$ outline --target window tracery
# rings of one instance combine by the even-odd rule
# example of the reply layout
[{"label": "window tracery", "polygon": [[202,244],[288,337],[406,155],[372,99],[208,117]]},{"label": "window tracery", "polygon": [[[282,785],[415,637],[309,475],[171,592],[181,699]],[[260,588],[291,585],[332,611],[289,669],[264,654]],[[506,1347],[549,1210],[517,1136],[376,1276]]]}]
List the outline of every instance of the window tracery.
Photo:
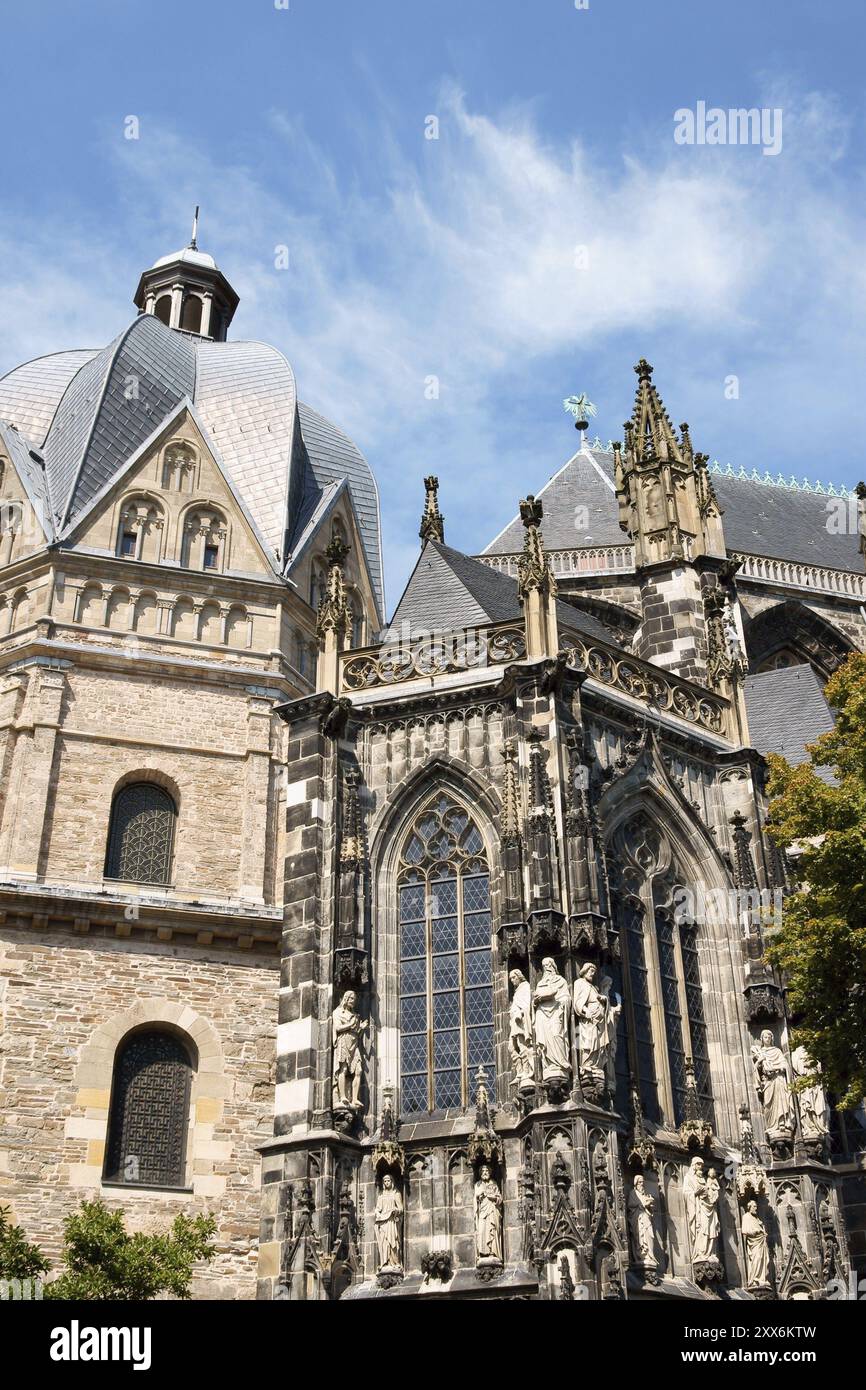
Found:
[{"label": "window tracery", "polygon": [[403,842],[397,881],[400,952],[401,1101],[403,1113],[465,1107],[470,1101],[471,1079],[481,1065],[492,1078],[495,1072],[489,872],[481,834],[468,812],[446,793],[438,793],[416,816]]}]

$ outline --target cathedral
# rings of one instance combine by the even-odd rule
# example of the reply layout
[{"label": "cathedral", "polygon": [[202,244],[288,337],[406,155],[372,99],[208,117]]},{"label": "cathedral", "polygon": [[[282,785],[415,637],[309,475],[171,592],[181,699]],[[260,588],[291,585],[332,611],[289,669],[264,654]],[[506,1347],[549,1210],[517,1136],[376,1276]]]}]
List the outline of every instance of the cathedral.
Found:
[{"label": "cathedral", "polygon": [[531,460],[514,519],[474,557],[449,547],[437,477],[419,480],[420,545],[416,566],[393,612],[386,612],[377,485],[363,454],[337,426],[301,402],[293,370],[278,348],[229,336],[239,296],[194,233],[189,244],[141,274],[132,321],[103,350],[65,349],[20,365],[0,379],[0,790],[0,1204],[56,1261],[64,1219],[87,1197],[123,1210],[129,1230],[159,1231],[182,1211],[216,1217],[216,1257],[197,1271],[192,1292],[201,1299],[813,1300],[846,1296],[866,1260],[866,1114],[835,1111],[806,1052],[792,1043],[784,983],[764,961],[764,940],[798,880],[796,853],[784,854],[767,833],[766,753],[796,761],[833,720],[823,686],[848,653],[866,649],[860,497],[829,485],[719,469],[668,414],[646,359],[623,384],[624,438],[604,446],[577,411],[577,448],[557,472]]}]

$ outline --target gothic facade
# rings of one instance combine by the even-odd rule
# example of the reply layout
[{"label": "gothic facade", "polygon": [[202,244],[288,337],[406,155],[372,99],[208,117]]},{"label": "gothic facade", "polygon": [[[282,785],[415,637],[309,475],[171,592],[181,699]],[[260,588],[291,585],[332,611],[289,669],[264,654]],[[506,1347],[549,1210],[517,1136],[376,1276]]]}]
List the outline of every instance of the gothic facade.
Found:
[{"label": "gothic facade", "polygon": [[863,1117],[832,1111],[805,1055],[791,1046],[784,985],[764,963],[763,931],[798,875],[766,833],[765,753],[776,748],[794,761],[832,721],[822,686],[848,652],[866,647],[858,498],[817,487],[717,471],[670,422],[645,360],[622,443],[581,447],[478,557],[448,547],[435,477],[427,478],[418,565],[386,626],[376,485],[362,455],[338,429],[299,401],[292,369],[275,349],[227,339],[238,296],[195,240],[142,275],[136,320],[103,352],[57,352],[0,379],[2,810],[0,814],[0,1202],[52,1253],[65,1216],[83,1196],[100,1195],[145,1230],[193,1208],[216,1215],[218,1257],[196,1277],[197,1296],[303,1300],[428,1297],[588,1299],[826,1298],[866,1258]]}]

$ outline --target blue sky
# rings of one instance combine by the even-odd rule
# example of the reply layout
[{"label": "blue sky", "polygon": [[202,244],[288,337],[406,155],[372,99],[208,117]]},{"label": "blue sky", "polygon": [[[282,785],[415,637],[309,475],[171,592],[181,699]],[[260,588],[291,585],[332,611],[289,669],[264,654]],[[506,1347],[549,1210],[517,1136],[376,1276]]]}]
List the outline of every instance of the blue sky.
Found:
[{"label": "blue sky", "polygon": [[[292,0],[281,10],[270,0],[98,0],[8,4],[3,13],[6,60],[1,94],[3,198],[0,207],[0,372],[36,353],[107,342],[133,314],[131,298],[141,268],[186,241],[193,204],[202,204],[199,244],[213,254],[242,297],[231,336],[263,338],[283,348],[295,368],[301,396],[350,432],[370,459],[381,488],[390,605],[415,557],[423,475],[438,472],[449,543],[478,551],[569,456],[576,438],[561,399],[581,388],[598,404],[597,433],[618,438],[631,407],[634,361],[647,355],[673,419],[689,421],[695,445],[724,462],[852,484],[866,471],[861,444],[866,311],[863,58],[866,15],[861,0],[729,0],[716,6],[687,0],[592,0],[584,11],[569,0]],[[706,106],[782,109],[782,149],[773,157],[752,146],[675,144],[674,111]],[[275,269],[275,247],[289,247],[289,269]],[[123,138],[130,114],[140,122],[139,140]],[[438,140],[425,139],[431,115],[438,119]]]}]

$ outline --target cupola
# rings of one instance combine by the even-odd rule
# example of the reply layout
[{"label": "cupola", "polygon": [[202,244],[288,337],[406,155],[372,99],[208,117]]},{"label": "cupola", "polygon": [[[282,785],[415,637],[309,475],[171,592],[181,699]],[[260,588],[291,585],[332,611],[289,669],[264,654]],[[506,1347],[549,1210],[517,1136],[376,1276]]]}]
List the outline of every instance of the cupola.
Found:
[{"label": "cupola", "polygon": [[213,341],[224,341],[239,299],[211,256],[199,250],[197,240],[199,207],[195,211],[190,242],[181,250],[159,258],[150,269],[142,274],[133,300],[140,313],[153,315],[169,327]]}]

